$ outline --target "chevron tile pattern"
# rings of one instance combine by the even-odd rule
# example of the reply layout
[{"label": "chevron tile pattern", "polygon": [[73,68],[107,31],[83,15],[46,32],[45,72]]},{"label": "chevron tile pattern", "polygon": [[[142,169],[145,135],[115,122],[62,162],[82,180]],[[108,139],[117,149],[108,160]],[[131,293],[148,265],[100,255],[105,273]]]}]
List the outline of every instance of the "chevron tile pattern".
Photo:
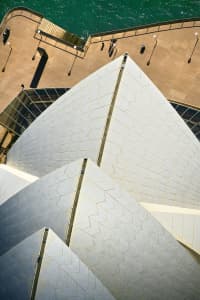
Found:
[{"label": "chevron tile pattern", "polygon": [[[41,268],[38,280],[38,284],[35,299],[46,299],[69,300],[73,299],[88,300],[99,300],[103,299],[108,300],[114,300],[113,296],[108,291],[87,267],[80,260],[57,236],[52,230],[49,230],[45,244],[44,252],[42,257],[40,257],[41,262]],[[38,258],[44,232],[43,228],[17,245],[0,258],[1,277],[0,298],[3,299],[14,299],[18,300],[30,298],[32,293],[32,283],[35,279],[36,274],[35,271],[38,265],[39,257]]]},{"label": "chevron tile pattern", "polygon": [[10,150],[7,157],[7,164],[0,168],[0,299],[27,300],[107,300],[112,299],[125,300],[200,300],[200,267],[199,263],[200,235],[199,219],[200,211],[199,191],[200,185],[200,145],[196,138],[180,117],[149,79],[129,57],[125,54],[86,78],[61,97],[38,117],[20,137]]},{"label": "chevron tile pattern", "polygon": [[0,213],[0,254],[4,253],[27,237],[45,226],[50,227],[64,240],[66,237],[69,224],[73,204],[81,169],[82,159],[76,162],[58,169],[30,185],[9,199],[1,206]]},{"label": "chevron tile pattern", "polygon": [[182,247],[157,221],[128,194],[122,191],[122,189],[92,163],[88,162],[78,203],[76,215],[74,223],[70,245],[71,249],[83,260],[98,277],[112,292],[117,299],[133,299],[133,294],[136,299],[159,299],[162,293],[162,299],[182,299],[183,294],[189,299],[195,299],[197,293],[200,280],[200,268]]}]

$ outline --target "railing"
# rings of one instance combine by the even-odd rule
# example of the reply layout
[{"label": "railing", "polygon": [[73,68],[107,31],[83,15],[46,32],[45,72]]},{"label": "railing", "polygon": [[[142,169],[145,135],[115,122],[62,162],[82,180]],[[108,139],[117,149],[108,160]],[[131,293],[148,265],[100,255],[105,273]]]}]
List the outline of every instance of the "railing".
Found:
[{"label": "railing", "polygon": [[85,51],[84,50],[85,43],[86,41],[82,39],[78,36],[67,31],[51,22],[44,18],[43,18],[38,28],[39,31],[40,29],[40,34],[44,35],[62,43],[66,44],[71,47],[75,47],[73,46],[76,45],[77,50],[81,51]]},{"label": "railing", "polygon": [[69,40],[60,38],[53,35],[44,31],[40,30],[40,35],[41,35],[51,38],[51,39],[66,45],[72,48],[74,48],[75,45],[76,47],[76,49],[80,51],[84,51],[85,41],[83,41],[83,44],[81,46],[76,44],[77,43],[71,43]]},{"label": "railing", "polygon": [[164,31],[175,30],[179,29],[196,27],[200,27],[200,17],[198,18],[182,19],[164,22],[148,24],[148,25],[135,26],[127,28],[117,30],[107,31],[99,33],[91,34],[91,42],[97,42],[101,41],[106,40],[107,35],[109,40],[117,36],[118,39],[122,38],[126,38],[134,35],[137,36],[152,33]]},{"label": "railing", "polygon": [[[22,16],[26,18],[30,19],[35,22],[40,23],[40,22],[43,17],[43,15],[30,9],[23,7],[17,7],[8,11],[3,18],[0,24],[0,34],[2,33],[4,29],[7,22],[12,18],[18,16]],[[38,20],[35,19],[37,18]]]},{"label": "railing", "polygon": [[[101,32],[92,34],[89,36],[93,37],[97,37],[100,36],[113,34],[126,32],[128,31],[144,29],[152,27],[156,27],[166,25],[178,24],[182,23],[183,24],[187,22],[195,22],[200,21],[200,17],[194,17],[196,18],[192,18],[176,19],[174,20],[161,22],[157,23],[153,23],[145,25],[136,26],[124,28],[123,29],[119,29],[108,31]],[[200,27],[200,24],[197,26]]]},{"label": "railing", "polygon": [[70,33],[49,21],[44,18],[43,19],[43,15],[30,9],[23,7],[17,7],[8,11],[7,13],[2,20],[1,24],[0,25],[0,35],[4,30],[8,21],[13,18],[17,16],[21,16],[29,19],[39,24],[38,29],[40,29],[42,35],[43,35],[63,44],[65,44],[73,48],[76,44],[77,50],[82,51],[86,50],[85,49],[86,40],[81,39],[80,37],[74,34]]}]

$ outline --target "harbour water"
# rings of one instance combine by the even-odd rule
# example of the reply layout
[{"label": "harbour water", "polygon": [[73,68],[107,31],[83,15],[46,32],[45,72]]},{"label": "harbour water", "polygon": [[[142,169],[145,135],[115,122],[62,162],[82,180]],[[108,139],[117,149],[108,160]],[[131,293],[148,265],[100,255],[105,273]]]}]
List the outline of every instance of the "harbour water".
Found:
[{"label": "harbour water", "polygon": [[121,29],[138,25],[150,24],[156,22],[173,20],[183,18],[200,17],[200,0],[180,0],[182,1],[173,0],[110,0],[58,0],[0,0],[0,20],[8,10],[14,7],[20,6],[24,6],[39,12],[53,22],[68,30],[81,36],[86,37],[91,33],[95,33],[112,30]]}]

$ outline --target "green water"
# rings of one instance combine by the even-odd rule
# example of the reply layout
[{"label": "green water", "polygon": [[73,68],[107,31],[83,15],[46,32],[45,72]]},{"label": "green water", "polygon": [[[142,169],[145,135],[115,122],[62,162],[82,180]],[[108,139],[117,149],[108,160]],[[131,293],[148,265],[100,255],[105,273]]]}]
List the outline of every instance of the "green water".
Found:
[{"label": "green water", "polygon": [[165,21],[183,18],[200,17],[200,0],[126,0],[90,0],[41,0],[0,0],[0,20],[8,10],[17,6],[25,6],[41,13],[50,20],[68,30],[81,36],[86,37],[88,34],[117,29],[121,29],[132,26],[148,24],[161,21]]}]

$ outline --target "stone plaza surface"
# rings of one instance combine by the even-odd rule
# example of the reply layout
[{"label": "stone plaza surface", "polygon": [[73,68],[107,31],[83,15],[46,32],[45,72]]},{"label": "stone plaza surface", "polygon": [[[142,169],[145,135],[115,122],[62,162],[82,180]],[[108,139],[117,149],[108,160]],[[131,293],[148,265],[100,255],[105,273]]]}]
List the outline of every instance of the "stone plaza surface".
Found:
[{"label": "stone plaza surface", "polygon": [[[11,30],[9,40],[9,44],[4,45],[0,42],[0,69],[4,68],[6,63],[6,69],[5,72],[0,72],[0,91],[1,95],[0,112],[14,99],[21,89],[21,84],[25,84],[25,88],[29,88],[35,71],[41,56],[37,52],[38,45],[46,51],[49,57],[48,61],[39,84],[38,88],[57,87],[72,87],[87,76],[104,65],[126,52],[128,52],[130,56],[160,89],[166,98],[182,103],[185,103],[196,107],[200,107],[199,68],[200,64],[199,47],[200,43],[197,43],[190,65],[188,60],[193,50],[197,37],[195,33],[199,34],[200,20],[192,21],[172,22],[168,24],[159,24],[139,29],[132,29],[90,37],[87,43],[87,50],[83,53],[50,37],[36,33],[43,20],[42,16],[38,16],[32,12],[28,12],[22,9],[18,9],[8,16],[8,18],[1,26],[1,31],[7,27]],[[108,53],[111,39],[117,39],[116,50],[111,58]],[[140,54],[141,45],[145,45],[145,52]],[[11,48],[13,48],[7,64],[6,62]],[[151,56],[151,61],[150,66],[146,64]],[[104,47],[101,52],[102,42],[104,43]],[[67,74],[72,69],[71,76]],[[155,50],[154,47],[157,39],[157,44]],[[35,54],[35,60],[31,59]]]}]

